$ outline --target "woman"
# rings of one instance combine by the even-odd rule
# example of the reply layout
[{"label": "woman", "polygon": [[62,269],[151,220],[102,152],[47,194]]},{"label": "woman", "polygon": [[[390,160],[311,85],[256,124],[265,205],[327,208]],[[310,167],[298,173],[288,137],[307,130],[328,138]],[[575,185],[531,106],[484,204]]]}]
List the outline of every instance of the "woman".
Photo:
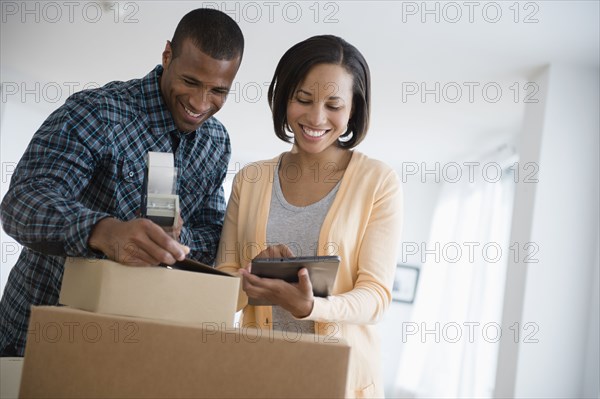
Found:
[{"label": "woman", "polygon": [[[267,329],[291,329],[344,338],[352,346],[347,392],[347,397],[383,397],[383,386],[379,370],[379,347],[374,326],[389,305],[400,237],[401,213],[401,192],[397,176],[391,168],[352,149],[364,139],[368,128],[370,111],[370,79],[368,66],[358,49],[336,36],[315,36],[295,45],[286,52],[277,66],[268,94],[277,138],[293,143],[292,149],[271,160],[258,162],[239,172],[235,179],[228,206],[217,258],[218,268],[243,276],[240,300],[244,324]],[[341,260],[332,294],[326,298],[314,297],[306,268],[299,271],[299,284],[289,284],[281,280],[260,278],[250,274],[250,262],[255,257],[324,255],[339,255]],[[249,306],[248,298],[267,300],[277,306]]]}]

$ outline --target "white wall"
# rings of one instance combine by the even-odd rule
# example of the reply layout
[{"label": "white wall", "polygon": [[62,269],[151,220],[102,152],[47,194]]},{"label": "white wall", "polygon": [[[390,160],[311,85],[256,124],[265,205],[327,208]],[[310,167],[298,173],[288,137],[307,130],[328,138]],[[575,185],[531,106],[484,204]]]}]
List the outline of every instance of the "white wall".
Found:
[{"label": "white wall", "polygon": [[[521,149],[527,160],[539,161],[539,182],[528,188],[521,185],[515,205],[515,221],[522,231],[513,229],[513,238],[526,239],[540,249],[534,256],[538,263],[513,264],[507,280],[503,326],[515,321],[521,322],[521,334],[516,345],[503,344],[499,367],[496,396],[535,397],[596,397],[598,380],[598,341],[597,319],[590,318],[590,314],[598,309],[598,242],[599,128],[599,69],[595,68],[561,65],[553,65],[539,76],[547,91],[543,96],[543,112],[538,108],[529,110],[537,122],[526,119]],[[538,329],[532,337],[535,342],[526,342],[526,335],[535,330],[523,331],[524,323],[535,323]],[[523,213],[531,204],[530,215]],[[515,301],[522,298],[521,309]],[[506,331],[511,339],[513,331]],[[527,235],[528,222],[531,228]]]},{"label": "white wall", "polygon": [[[402,242],[407,243],[416,243],[427,242],[430,234],[432,218],[439,196],[440,184],[423,182],[412,175],[410,179],[405,178],[403,183],[404,201],[404,212]],[[397,302],[393,302],[383,320],[378,326],[381,337],[384,380],[386,396],[393,397],[397,372],[404,346],[402,340],[402,323],[410,321],[413,308],[412,304]],[[401,253],[398,263],[404,263],[408,260],[413,266],[421,266],[411,261],[414,257],[404,260]],[[402,170],[397,172],[402,180]],[[417,290],[420,288],[417,283]]]},{"label": "white wall", "polygon": [[[600,351],[599,347],[600,335],[600,322],[599,320],[600,308],[599,304],[600,300],[599,292],[600,280],[600,248],[597,247],[596,251],[595,270],[592,280],[592,295],[589,316],[589,322],[588,335],[586,349],[587,352],[584,370],[583,390],[582,397],[591,398],[600,398]],[[596,242],[600,242],[600,234],[598,234]]]}]

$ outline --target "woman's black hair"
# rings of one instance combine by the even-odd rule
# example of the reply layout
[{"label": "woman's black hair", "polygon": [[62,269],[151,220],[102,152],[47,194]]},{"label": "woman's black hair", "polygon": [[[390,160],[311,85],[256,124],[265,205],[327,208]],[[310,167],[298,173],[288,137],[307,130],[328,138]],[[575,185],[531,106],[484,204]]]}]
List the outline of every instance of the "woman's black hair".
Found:
[{"label": "woman's black hair", "polygon": [[313,67],[320,64],[330,64],[339,65],[347,70],[353,78],[353,87],[352,114],[349,120],[347,131],[341,135],[337,145],[343,148],[353,148],[361,142],[366,135],[369,126],[370,110],[370,73],[368,65],[361,53],[352,45],[341,38],[331,35],[322,35],[309,38],[291,47],[282,57],[277,66],[268,91],[268,101],[272,112],[275,133],[282,141],[291,142],[293,137],[288,135],[285,130],[291,131],[287,119],[287,107],[290,100],[299,86]]}]

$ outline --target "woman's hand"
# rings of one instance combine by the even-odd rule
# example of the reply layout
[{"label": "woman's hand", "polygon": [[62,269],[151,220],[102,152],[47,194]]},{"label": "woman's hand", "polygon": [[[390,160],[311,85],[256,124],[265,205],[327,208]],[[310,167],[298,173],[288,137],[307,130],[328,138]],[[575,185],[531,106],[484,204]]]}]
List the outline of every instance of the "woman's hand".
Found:
[{"label": "woman's hand", "polygon": [[[245,269],[240,269],[240,273],[243,277],[242,283],[242,287],[249,298],[258,299],[263,299],[269,302],[280,306],[291,313],[295,318],[302,318],[308,316],[312,311],[314,301],[313,296],[312,285],[306,268],[301,269],[298,273],[299,281],[298,283],[291,284],[279,279],[261,278],[251,274],[251,264],[248,264]],[[286,246],[282,244],[269,247],[257,255],[257,258],[271,257],[272,258],[293,256],[292,251]]]}]

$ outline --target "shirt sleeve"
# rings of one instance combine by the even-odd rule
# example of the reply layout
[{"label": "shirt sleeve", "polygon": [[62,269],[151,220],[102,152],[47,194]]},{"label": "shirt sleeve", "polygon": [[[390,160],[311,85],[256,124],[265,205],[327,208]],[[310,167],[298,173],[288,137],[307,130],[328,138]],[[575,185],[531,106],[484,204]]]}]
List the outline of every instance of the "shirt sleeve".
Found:
[{"label": "shirt sleeve", "polygon": [[365,233],[357,244],[358,251],[357,262],[357,274],[353,276],[354,286],[348,292],[323,298],[314,298],[313,312],[303,319],[321,322],[342,322],[356,324],[372,324],[377,322],[381,319],[391,300],[391,292],[396,265],[400,240],[402,217],[402,193],[396,173],[391,170],[378,186],[371,212],[367,212],[368,221]]},{"label": "shirt sleeve", "polygon": [[92,256],[87,244],[92,227],[110,214],[87,209],[77,200],[91,178],[103,144],[101,133],[103,126],[92,105],[83,101],[68,101],[65,105],[52,113],[35,134],[19,163],[13,175],[9,189],[2,202],[1,209],[1,219],[5,231],[23,245],[37,251],[51,255],[68,256]]}]

